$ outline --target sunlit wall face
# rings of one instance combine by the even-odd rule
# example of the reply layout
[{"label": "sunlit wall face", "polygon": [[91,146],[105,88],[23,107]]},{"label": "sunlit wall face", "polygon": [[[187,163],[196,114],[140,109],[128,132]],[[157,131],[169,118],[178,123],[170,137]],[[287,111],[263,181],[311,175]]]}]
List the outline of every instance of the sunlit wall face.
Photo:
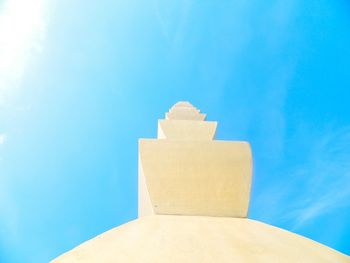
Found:
[{"label": "sunlit wall face", "polygon": [[349,186],[350,82],[348,70],[350,66],[350,7],[346,0],[274,1],[151,1],[133,0],[129,1],[3,0],[0,4],[0,262],[46,262],[69,249],[102,232],[136,217],[137,211],[137,139],[156,137],[156,121],[178,100],[187,100],[208,114],[208,119],[219,121],[217,139],[247,140],[251,143],[254,157],[254,177],[249,217],[297,232],[346,253],[350,253],[349,243],[350,199]]}]

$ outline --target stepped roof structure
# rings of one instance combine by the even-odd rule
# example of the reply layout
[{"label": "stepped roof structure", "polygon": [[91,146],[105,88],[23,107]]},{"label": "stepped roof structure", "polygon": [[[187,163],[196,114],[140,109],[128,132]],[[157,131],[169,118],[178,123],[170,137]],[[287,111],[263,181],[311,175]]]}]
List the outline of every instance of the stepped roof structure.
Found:
[{"label": "stepped roof structure", "polygon": [[56,263],[91,262],[107,262],[154,263],[167,262],[171,263],[198,262],[204,263],[261,262],[350,262],[349,257],[334,250],[311,240],[284,230],[247,218],[248,214],[252,176],[252,155],[249,143],[234,141],[219,141],[214,139],[217,123],[205,120],[206,116],[188,102],[183,101],[175,104],[165,115],[165,119],[158,120],[158,139],[139,139],[139,218],[121,226],[117,227],[90,240],[52,261]]}]

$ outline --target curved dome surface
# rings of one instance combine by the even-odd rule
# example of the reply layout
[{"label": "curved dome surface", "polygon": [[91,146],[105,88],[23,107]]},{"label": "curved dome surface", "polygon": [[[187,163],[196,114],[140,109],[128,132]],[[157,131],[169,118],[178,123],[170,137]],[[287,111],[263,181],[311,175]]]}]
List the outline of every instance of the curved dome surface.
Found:
[{"label": "curved dome surface", "polygon": [[54,260],[53,263],[66,262],[72,263],[79,262],[99,263],[116,262],[121,263],[125,262],[132,263],[188,263],[202,263],[263,262],[350,262],[349,257],[334,250],[311,240],[295,234],[257,221],[243,218],[188,216],[156,215],[141,218],[115,228],[104,233],[84,243]]}]

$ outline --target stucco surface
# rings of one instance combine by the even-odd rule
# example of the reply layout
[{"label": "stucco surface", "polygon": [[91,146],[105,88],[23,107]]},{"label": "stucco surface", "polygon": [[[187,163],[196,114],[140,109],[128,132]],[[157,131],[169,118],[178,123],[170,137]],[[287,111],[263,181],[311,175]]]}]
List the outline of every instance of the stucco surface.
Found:
[{"label": "stucco surface", "polygon": [[[155,214],[152,203],[146,183],[146,181],[143,170],[142,165],[139,165],[138,168],[139,172],[138,173],[138,215],[139,217],[153,215]],[[139,162],[140,164],[140,159]]]},{"label": "stucco surface", "polygon": [[[189,140],[169,140],[141,139],[139,142],[140,170],[145,181],[155,214],[161,214],[197,215],[220,216],[246,217],[248,211],[252,172],[252,158],[249,144],[244,142],[216,141],[205,140],[201,141]],[[140,199],[140,207],[144,204]]]},{"label": "stucco surface", "polygon": [[157,215],[138,219],[111,230],[81,245],[53,261],[57,263],[76,263],[80,262],[91,263],[109,262],[128,263],[195,263],[199,262],[203,263],[262,262],[270,263],[277,262],[321,263],[325,262],[334,263],[350,262],[349,257],[311,240],[284,230],[249,219],[237,218],[214,217]]},{"label": "stucco surface", "polygon": [[195,120],[202,121],[206,118],[206,114],[199,113],[201,112],[191,104],[188,102],[178,102],[180,103],[176,103],[166,114],[165,113],[166,119],[179,120]]},{"label": "stucco surface", "polygon": [[211,140],[214,138],[216,130],[217,122],[200,121],[186,120],[158,120],[158,139],[170,139],[193,140]]},{"label": "stucco surface", "polygon": [[183,119],[194,120],[202,121],[206,118],[206,114],[198,113],[198,114],[194,112],[181,111],[178,111],[174,112],[170,112],[166,113],[166,119],[183,120]]}]

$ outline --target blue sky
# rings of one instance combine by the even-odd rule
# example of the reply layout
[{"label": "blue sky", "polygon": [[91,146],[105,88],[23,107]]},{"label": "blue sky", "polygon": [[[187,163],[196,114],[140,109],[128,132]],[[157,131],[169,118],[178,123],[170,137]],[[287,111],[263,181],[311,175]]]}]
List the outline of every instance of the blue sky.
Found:
[{"label": "blue sky", "polygon": [[188,0],[172,1],[107,1],[1,0],[0,5],[0,262],[45,262],[102,232],[135,218],[137,214],[137,140],[141,137],[155,137],[158,119],[178,100],[188,100],[208,115],[208,120],[218,120],[217,140],[246,140],[251,143],[254,157],[254,179],[249,217],[301,234],[350,255],[350,74],[350,4],[347,0],[201,1]]}]

